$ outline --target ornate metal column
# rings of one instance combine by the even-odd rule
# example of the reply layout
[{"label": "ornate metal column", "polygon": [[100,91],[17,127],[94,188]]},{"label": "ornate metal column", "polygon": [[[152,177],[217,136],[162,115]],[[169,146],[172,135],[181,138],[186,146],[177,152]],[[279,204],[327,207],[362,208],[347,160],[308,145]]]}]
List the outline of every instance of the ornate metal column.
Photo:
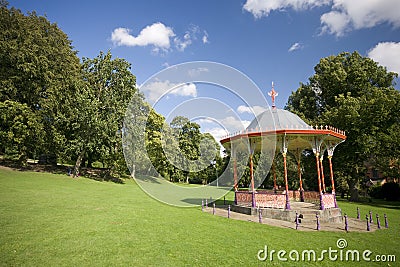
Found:
[{"label": "ornate metal column", "polygon": [[328,158],[330,170],[330,175],[332,187],[332,192],[334,199],[334,203],[336,209],[338,207],[336,199],[335,188],[334,177],[333,168],[332,159],[334,150],[337,145],[338,144],[329,144],[327,150],[328,154]]},{"label": "ornate metal column", "polygon": [[251,186],[252,198],[252,207],[254,208],[256,207],[255,192],[254,180],[253,163],[254,146],[254,142],[250,141],[250,156],[249,160],[250,170]]},{"label": "ornate metal column", "polygon": [[233,170],[234,182],[234,186],[235,196],[234,200],[235,206],[237,203],[236,193],[238,190],[238,185],[237,168],[237,163],[236,152],[234,148],[232,148],[233,164]]},{"label": "ornate metal column", "polygon": [[252,207],[254,208],[256,207],[255,194],[254,181],[253,164],[253,151],[251,151],[250,158],[250,173],[251,183],[252,199]]},{"label": "ornate metal column", "polygon": [[286,194],[285,193],[286,198],[286,202],[285,209],[290,210],[290,204],[288,188],[288,184],[287,169],[287,159],[286,161],[287,152],[288,148],[287,147],[288,143],[286,139],[286,134],[283,138],[282,145],[282,150],[281,152],[283,157],[284,169],[285,190]]},{"label": "ornate metal column", "polygon": [[320,209],[324,211],[323,194],[321,185],[320,166],[320,161],[319,159],[320,151],[322,140],[321,140],[316,137],[315,136],[314,141],[312,144],[313,151],[316,158],[316,163],[318,179],[318,185],[320,200]]},{"label": "ornate metal column", "polygon": [[323,165],[324,151],[322,151],[320,157],[320,166],[321,176],[322,188],[322,192],[324,193],[326,192],[325,181],[324,172]]}]

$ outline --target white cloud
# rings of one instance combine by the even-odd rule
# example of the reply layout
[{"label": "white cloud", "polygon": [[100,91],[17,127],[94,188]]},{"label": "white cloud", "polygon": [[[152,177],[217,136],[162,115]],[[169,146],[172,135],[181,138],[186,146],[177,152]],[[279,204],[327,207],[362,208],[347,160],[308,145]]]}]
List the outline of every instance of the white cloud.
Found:
[{"label": "white cloud", "polygon": [[203,31],[201,30],[199,26],[192,24],[185,33],[183,37],[178,37],[178,36],[174,38],[174,43],[177,50],[182,52],[183,51],[190,45],[195,41],[196,41],[201,38],[200,37],[203,32],[203,37],[201,37],[203,44],[208,43],[208,34],[205,30]]},{"label": "white cloud", "polygon": [[257,116],[257,115],[262,113],[262,112],[266,111],[266,109],[265,107],[257,106],[250,107],[242,105],[241,105],[237,108],[237,112],[241,113],[245,113],[254,114]]},{"label": "white cloud", "polygon": [[[152,53],[157,54],[161,51],[165,52],[167,51],[171,51],[171,41],[175,46],[176,50],[183,51],[195,41],[201,38],[203,44],[208,43],[208,33],[204,30],[203,32],[199,26],[191,24],[187,30],[186,30],[183,36],[177,36],[171,27],[169,27],[160,22],[157,22],[142,29],[137,36],[132,35],[130,29],[126,28],[115,28],[111,35],[111,40],[115,46],[144,46],[153,45]],[[202,33],[204,37],[200,37]]]},{"label": "white cloud", "polygon": [[231,132],[242,130],[248,126],[251,122],[246,120],[240,120],[239,118],[231,116],[228,116],[220,121],[223,126]]},{"label": "white cloud", "polygon": [[164,25],[163,23],[158,22],[148,26],[141,30],[138,36],[134,36],[130,34],[130,30],[126,28],[118,28],[113,31],[111,36],[111,40],[114,45],[121,46],[142,46],[153,45],[155,50],[157,50],[152,52],[160,51],[158,49],[168,50],[170,47],[170,38],[175,36],[175,34],[171,28]]},{"label": "white cloud", "polygon": [[303,48],[303,46],[299,43],[297,42],[293,44],[288,50],[288,52],[292,52]]},{"label": "white cloud", "polygon": [[218,127],[213,127],[215,128],[210,128],[204,129],[204,132],[208,132],[209,133],[218,141],[222,139],[222,138],[228,134],[228,132],[222,128]]},{"label": "white cloud", "polygon": [[396,72],[396,73],[400,74],[400,42],[383,42],[379,43],[373,48],[368,52],[368,57],[369,57],[380,64],[381,65],[386,67],[388,71]]},{"label": "white cloud", "polygon": [[203,36],[202,39],[203,44],[209,43],[208,36],[208,35],[207,31],[202,32],[205,34]]},{"label": "white cloud", "polygon": [[209,69],[204,67],[200,67],[195,69],[191,69],[188,71],[188,75],[193,78],[196,77],[198,77],[201,73],[205,72],[209,72]]},{"label": "white cloud", "polygon": [[177,87],[169,92],[169,94],[171,94],[181,96],[189,96],[196,97],[197,95],[197,90],[196,85],[192,83],[187,83],[189,84],[184,84]]},{"label": "white cloud", "polygon": [[379,0],[365,0],[361,1],[347,0],[333,0],[332,11],[321,15],[322,33],[326,33],[334,34],[337,36],[343,36],[345,33],[354,29],[370,28],[382,23],[388,23],[395,27],[400,27],[400,15],[399,17],[400,4],[400,0],[387,0],[383,1]]},{"label": "white cloud", "polygon": [[323,14],[320,19],[321,20],[321,24],[323,24],[321,33],[325,33],[334,34],[337,36],[341,36],[349,29],[348,26],[351,20],[350,19],[346,14],[335,11],[331,11],[331,12]]},{"label": "white cloud", "polygon": [[146,83],[145,85],[140,87],[140,89],[146,96],[148,100],[153,102],[158,100],[162,96],[165,94],[170,94],[178,96],[188,96],[197,97],[197,90],[196,85],[192,83],[184,84],[172,83],[168,80],[163,81],[155,81],[150,83]]},{"label": "white cloud", "polygon": [[400,26],[400,15],[399,17],[400,4],[400,0],[364,0],[360,1],[354,0],[247,0],[243,7],[243,9],[253,14],[254,18],[260,18],[264,16],[268,16],[271,11],[280,11],[290,9],[297,11],[304,10],[308,10],[317,7],[325,6],[330,7],[331,10],[320,17],[321,27],[321,33],[333,34],[339,37],[352,30],[356,30],[364,28],[370,28],[382,23],[387,23],[396,28]]},{"label": "white cloud", "polygon": [[178,51],[184,51],[186,47],[192,44],[192,38],[190,34],[190,33],[186,32],[182,39],[178,37],[175,37],[174,40],[175,45]]},{"label": "white cloud", "polygon": [[305,10],[329,4],[332,0],[247,0],[243,7],[247,11],[253,14],[254,18],[260,18],[263,16],[268,16],[271,11],[278,10],[284,10],[290,8],[296,10]]}]

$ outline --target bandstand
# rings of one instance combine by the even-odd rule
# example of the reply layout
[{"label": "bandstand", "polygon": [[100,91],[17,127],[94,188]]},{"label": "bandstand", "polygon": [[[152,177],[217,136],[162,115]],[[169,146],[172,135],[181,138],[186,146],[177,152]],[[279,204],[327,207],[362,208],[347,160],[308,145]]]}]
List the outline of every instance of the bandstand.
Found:
[{"label": "bandstand", "polygon": [[[293,220],[296,212],[319,214],[321,218],[328,221],[334,218],[341,220],[341,212],[337,205],[335,191],[334,175],[332,161],[335,148],[346,139],[344,131],[328,126],[311,126],[304,122],[299,116],[286,110],[278,109],[275,105],[275,99],[277,95],[272,84],[272,90],[268,93],[272,98],[272,107],[257,116],[243,132],[231,134],[222,139],[221,143],[227,151],[230,151],[233,162],[233,175],[235,195],[235,204],[232,208],[236,211],[254,215],[260,208],[265,216],[278,219]],[[285,186],[283,191],[278,191],[274,163],[271,168],[274,185],[273,190],[255,190],[253,163],[253,156],[255,152],[261,152],[265,149],[273,150],[274,159],[280,152],[283,159],[283,170]],[[312,150],[315,156],[316,174],[318,181],[318,192],[304,192],[301,171],[301,155],[305,149]],[[246,145],[249,152],[249,161],[251,185],[249,190],[238,190],[238,175],[236,153],[242,149],[246,149]],[[299,184],[299,190],[289,190],[288,184],[287,153],[293,154],[297,162],[297,169]],[[324,152],[327,151],[327,158],[329,162],[330,183],[332,191],[327,193],[323,168]]]}]

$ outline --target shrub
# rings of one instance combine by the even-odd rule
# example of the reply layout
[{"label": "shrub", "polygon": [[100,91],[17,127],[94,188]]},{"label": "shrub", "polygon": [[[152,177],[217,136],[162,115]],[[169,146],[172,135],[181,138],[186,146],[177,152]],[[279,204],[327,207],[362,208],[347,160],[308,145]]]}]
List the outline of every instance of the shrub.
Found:
[{"label": "shrub", "polygon": [[400,186],[398,183],[390,182],[382,185],[382,193],[383,197],[387,200],[400,200]]},{"label": "shrub", "polygon": [[368,191],[369,196],[375,198],[379,199],[383,199],[384,198],[382,190],[382,186],[379,184],[375,184],[368,188],[367,193]]}]

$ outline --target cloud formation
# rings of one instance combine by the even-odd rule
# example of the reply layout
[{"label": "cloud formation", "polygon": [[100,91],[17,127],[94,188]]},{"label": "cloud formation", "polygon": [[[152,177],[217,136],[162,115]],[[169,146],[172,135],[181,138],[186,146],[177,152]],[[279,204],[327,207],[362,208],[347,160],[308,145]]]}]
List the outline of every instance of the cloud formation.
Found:
[{"label": "cloud formation", "polygon": [[345,33],[354,29],[370,28],[382,23],[386,23],[390,24],[394,27],[400,27],[400,18],[399,14],[400,6],[400,1],[396,0],[387,0],[383,1],[375,0],[365,0],[361,1],[347,0],[333,0],[332,11],[321,15],[322,33],[326,32],[338,36],[343,36]]},{"label": "cloud formation", "polygon": [[398,15],[400,8],[400,0],[387,0],[383,1],[377,0],[365,0],[361,1],[349,0],[270,0],[266,1],[260,0],[247,0],[243,7],[243,9],[253,14],[254,18],[260,18],[264,16],[268,16],[271,11],[283,11],[288,9],[292,9],[296,11],[307,10],[318,7],[326,6],[330,7],[330,11],[321,15],[320,19],[321,25],[321,34],[327,33],[335,35],[339,37],[352,30],[356,30],[364,28],[370,28],[382,23],[387,23],[396,28],[400,26],[400,16]]},{"label": "cloud formation", "polygon": [[169,92],[169,94],[180,96],[187,96],[196,97],[197,95],[197,88],[195,84],[191,83],[187,83],[187,84],[180,85],[174,89]]},{"label": "cloud formation", "polygon": [[113,31],[111,36],[111,40],[114,45],[121,46],[143,46],[152,45],[156,48],[166,50],[170,48],[170,38],[176,36],[172,29],[159,22],[144,27],[136,37],[130,34],[130,30],[126,28],[118,28]]},{"label": "cloud formation", "polygon": [[173,83],[168,80],[162,81],[158,81],[147,83],[143,86],[139,88],[146,96],[148,100],[153,102],[157,100],[164,95],[186,96],[197,97],[197,88],[195,84],[191,83],[183,84]]},{"label": "cloud formation", "polygon": [[380,64],[381,66],[385,66],[386,67],[388,71],[396,72],[396,73],[400,74],[400,42],[382,42],[380,43],[379,43],[373,48],[368,52],[368,57],[369,57]]},{"label": "cloud formation", "polygon": [[132,35],[130,29],[121,27],[114,29],[111,35],[111,41],[116,46],[153,46],[153,52],[157,54],[160,50],[166,52],[172,50],[173,44],[177,50],[182,52],[195,41],[199,39],[204,43],[202,44],[208,43],[208,34],[205,30],[201,30],[199,26],[195,25],[190,25],[188,29],[183,36],[179,36],[174,32],[172,28],[167,26],[160,22],[157,22],[142,29],[137,36]]},{"label": "cloud formation", "polygon": [[265,107],[257,106],[250,107],[248,106],[241,105],[237,107],[237,112],[242,114],[243,113],[255,114],[256,116],[260,114],[265,111],[266,111],[266,109]]},{"label": "cloud formation", "polygon": [[288,50],[288,52],[292,52],[297,50],[302,49],[303,46],[299,43],[297,42],[293,44]]},{"label": "cloud formation", "polygon": [[332,0],[270,0],[266,1],[262,0],[247,0],[243,7],[247,11],[253,14],[254,18],[260,18],[264,16],[268,16],[271,11],[279,10],[277,11],[285,10],[290,8],[297,11],[302,10],[312,9],[312,8],[321,6],[329,4]]}]

